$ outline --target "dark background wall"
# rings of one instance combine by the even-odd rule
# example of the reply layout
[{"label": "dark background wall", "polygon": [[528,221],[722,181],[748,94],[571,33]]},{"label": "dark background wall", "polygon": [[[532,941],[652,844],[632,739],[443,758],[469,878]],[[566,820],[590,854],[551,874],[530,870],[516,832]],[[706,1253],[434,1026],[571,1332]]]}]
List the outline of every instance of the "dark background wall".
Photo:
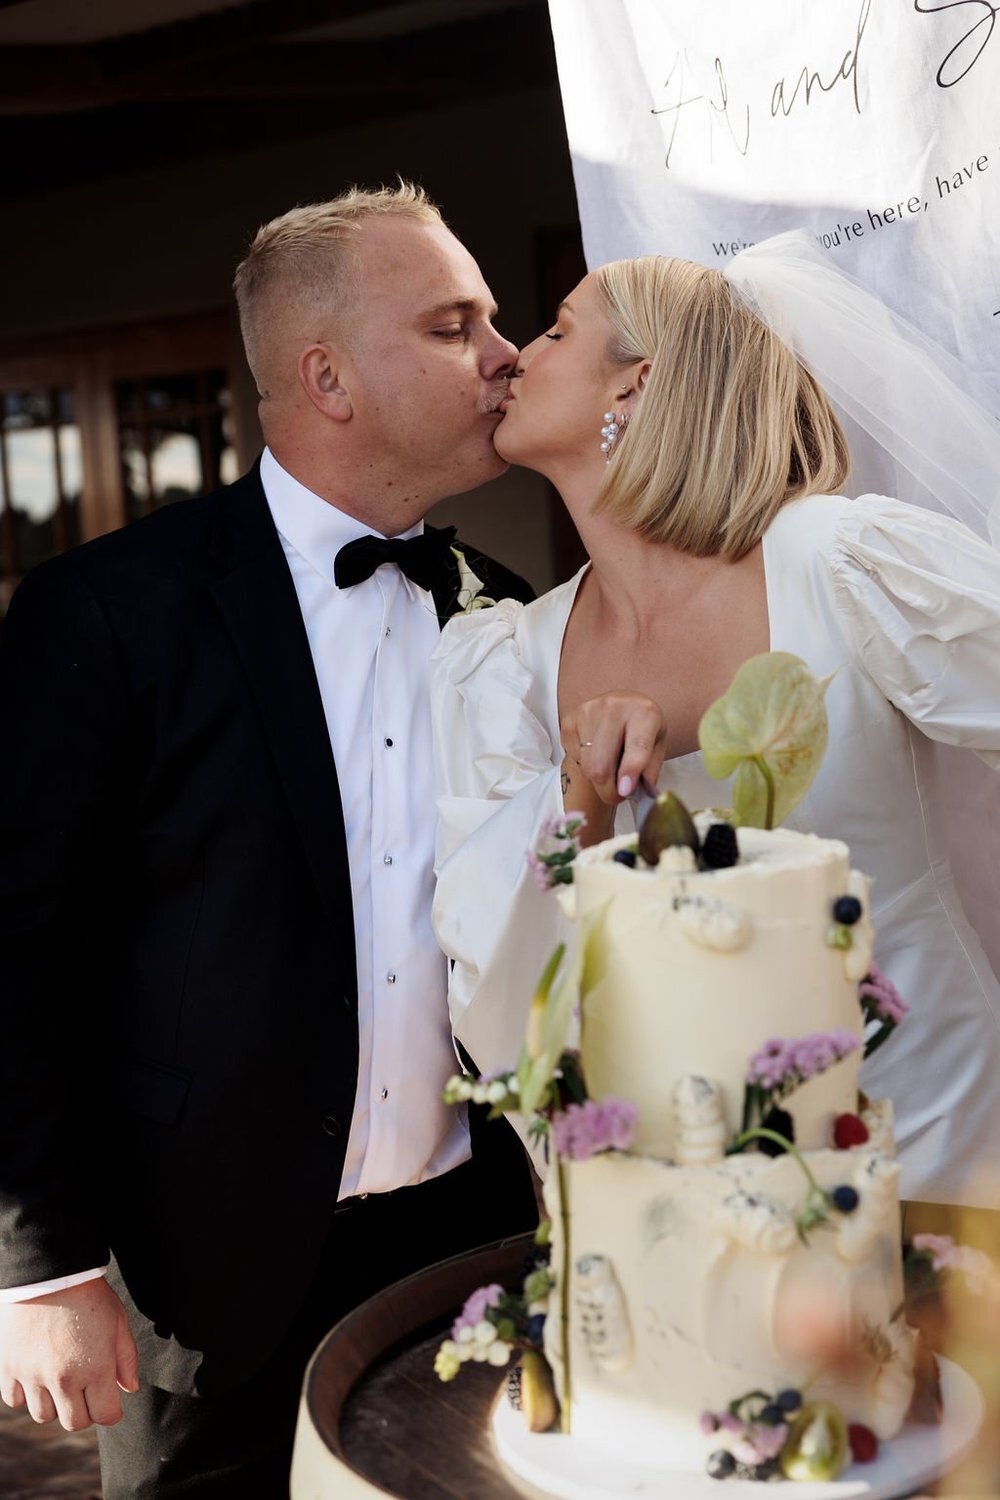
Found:
[{"label": "dark background wall", "polygon": [[[115,499],[124,430],[120,378],[141,369],[148,378],[200,362],[186,351],[194,337],[227,373],[230,459],[243,469],[259,449],[254,393],[240,352],[230,290],[232,271],[259,223],[295,204],[333,196],[350,182],[391,182],[399,173],[422,182],[477,258],[501,306],[498,326],[519,344],[532,337],[582,269],[574,195],[545,4],[540,0],[413,0],[400,4],[254,0],[20,0],[0,7],[0,153],[8,168],[0,180],[0,395],[48,383],[77,385],[76,418],[84,426],[79,517],[70,509],[69,541],[121,522],[139,502]],[[439,506],[435,521],[456,521],[471,538],[546,588],[576,563],[576,552],[547,486],[536,476],[515,472],[483,490]],[[0,468],[0,485],[16,510],[21,478]],[[22,568],[16,555],[2,568],[10,583]]]}]

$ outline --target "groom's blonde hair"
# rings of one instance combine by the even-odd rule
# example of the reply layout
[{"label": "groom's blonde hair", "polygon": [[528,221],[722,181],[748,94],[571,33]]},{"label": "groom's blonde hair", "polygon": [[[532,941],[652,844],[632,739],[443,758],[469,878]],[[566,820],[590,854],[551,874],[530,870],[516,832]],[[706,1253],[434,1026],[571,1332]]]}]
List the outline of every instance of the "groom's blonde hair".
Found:
[{"label": "groom's blonde hair", "polygon": [[247,360],[262,394],[265,388],[269,349],[292,318],[302,314],[315,320],[317,314],[343,319],[349,317],[352,288],[357,262],[352,243],[359,227],[367,220],[390,216],[427,224],[443,224],[442,216],[422,187],[401,179],[396,187],[365,188],[354,186],[332,200],[297,207],[261,226],[235,273],[234,288]]},{"label": "groom's blonde hair", "polygon": [[824,392],[790,349],[740,300],[721,271],[679,259],[657,256],[610,262],[595,273],[599,296],[615,330],[609,355],[620,364],[651,360],[648,379],[610,463],[594,507],[645,536],[693,554],[739,559],[752,549],[784,503],[810,493],[835,493],[843,486],[851,465],[845,435]]}]

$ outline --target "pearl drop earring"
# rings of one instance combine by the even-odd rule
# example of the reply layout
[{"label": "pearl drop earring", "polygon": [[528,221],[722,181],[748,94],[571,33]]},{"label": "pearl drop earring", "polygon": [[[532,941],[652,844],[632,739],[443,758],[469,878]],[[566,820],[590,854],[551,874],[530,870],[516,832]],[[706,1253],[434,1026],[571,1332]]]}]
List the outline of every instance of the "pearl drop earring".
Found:
[{"label": "pearl drop earring", "polygon": [[616,414],[612,411],[603,413],[603,420],[606,425],[601,428],[602,441],[600,446],[606,457],[606,462],[610,462],[615,445],[620,435],[628,424],[629,418],[627,413]]}]

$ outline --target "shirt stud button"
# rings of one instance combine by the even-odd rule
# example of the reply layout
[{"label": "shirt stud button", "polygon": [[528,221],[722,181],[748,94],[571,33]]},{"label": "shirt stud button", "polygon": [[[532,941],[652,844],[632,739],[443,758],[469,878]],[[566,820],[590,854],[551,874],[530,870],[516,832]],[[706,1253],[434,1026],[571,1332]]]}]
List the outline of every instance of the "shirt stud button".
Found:
[{"label": "shirt stud button", "polygon": [[388,1089],[384,1087],[381,1091],[380,1096],[383,1101],[388,1098]]},{"label": "shirt stud button", "polygon": [[384,857],[384,865],[389,866],[393,865],[393,858],[391,854],[386,854]]},{"label": "shirt stud button", "polygon": [[385,737],[384,742],[385,746],[391,748],[393,745],[393,739],[390,737]]},{"label": "shirt stud button", "polygon": [[394,984],[396,981],[396,973],[391,971],[387,973],[387,982],[390,984]]}]

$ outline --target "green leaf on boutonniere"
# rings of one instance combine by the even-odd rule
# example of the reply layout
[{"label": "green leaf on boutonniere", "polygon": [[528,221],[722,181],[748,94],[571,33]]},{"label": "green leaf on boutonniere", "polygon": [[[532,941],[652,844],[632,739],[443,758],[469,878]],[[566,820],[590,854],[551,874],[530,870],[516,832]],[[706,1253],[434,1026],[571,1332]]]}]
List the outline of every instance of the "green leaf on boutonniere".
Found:
[{"label": "green leaf on boutonniere", "polygon": [[729,690],[704,713],[698,729],[705,770],[718,780],[736,773],[733,789],[733,809],[736,825],[771,828],[785,819],[808,790],[826,751],[828,732],[825,693],[831,677],[816,679],[801,659],[787,652],[770,652],[751,658],[738,671]]}]

